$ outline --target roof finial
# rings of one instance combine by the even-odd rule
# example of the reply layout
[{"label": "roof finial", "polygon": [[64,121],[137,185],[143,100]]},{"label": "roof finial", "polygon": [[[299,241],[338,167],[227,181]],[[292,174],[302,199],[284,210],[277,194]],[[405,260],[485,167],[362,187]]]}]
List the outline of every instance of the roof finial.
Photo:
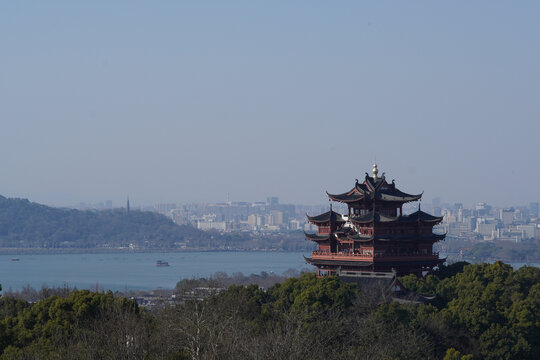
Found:
[{"label": "roof finial", "polygon": [[372,169],[373,175],[373,180],[376,181],[377,181],[377,179],[378,171],[376,162],[374,162],[373,167],[373,171]]}]

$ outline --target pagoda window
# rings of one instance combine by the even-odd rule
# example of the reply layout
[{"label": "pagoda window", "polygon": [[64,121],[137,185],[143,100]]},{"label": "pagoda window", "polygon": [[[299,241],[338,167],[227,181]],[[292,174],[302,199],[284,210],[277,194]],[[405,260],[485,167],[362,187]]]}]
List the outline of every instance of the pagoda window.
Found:
[{"label": "pagoda window", "polygon": [[330,227],[328,226],[320,226],[319,229],[319,233],[322,234],[326,234],[330,233]]}]

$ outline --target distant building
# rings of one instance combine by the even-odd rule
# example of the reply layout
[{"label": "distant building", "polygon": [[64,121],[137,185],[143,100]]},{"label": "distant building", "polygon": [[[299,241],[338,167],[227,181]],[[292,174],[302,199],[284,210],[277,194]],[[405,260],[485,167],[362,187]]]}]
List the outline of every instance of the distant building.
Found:
[{"label": "distant building", "polygon": [[511,209],[500,209],[499,213],[500,215],[499,217],[505,227],[512,224],[514,221],[514,210],[513,208]]},{"label": "distant building", "polygon": [[491,238],[491,240],[494,236],[495,230],[497,229],[497,225],[496,222],[492,221],[483,221],[485,222],[478,223],[477,226],[476,232],[484,236],[484,238]]},{"label": "distant building", "polygon": [[301,225],[300,221],[296,219],[293,219],[289,221],[289,230],[299,230],[301,229]]},{"label": "distant building", "polygon": [[490,206],[485,203],[481,202],[476,205],[476,212],[478,217],[486,216],[489,215],[489,214],[491,210],[491,206]]},{"label": "distant building", "polygon": [[226,222],[203,221],[202,221],[198,221],[197,224],[197,228],[201,230],[215,230],[226,231],[227,227]]},{"label": "distant building", "polygon": [[539,203],[537,202],[531,202],[529,205],[529,211],[531,216],[538,218],[539,216]]},{"label": "distant building", "polygon": [[528,225],[517,225],[517,230],[520,232],[523,239],[534,239],[536,236],[536,225],[534,224],[530,224]]}]

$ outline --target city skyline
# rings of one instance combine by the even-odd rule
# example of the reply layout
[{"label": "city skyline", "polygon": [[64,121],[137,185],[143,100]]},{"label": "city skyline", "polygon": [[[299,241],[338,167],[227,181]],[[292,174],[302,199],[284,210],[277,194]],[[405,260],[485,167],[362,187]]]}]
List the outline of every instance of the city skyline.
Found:
[{"label": "city skyline", "polygon": [[324,1],[257,3],[244,1],[195,3],[126,1],[108,2],[29,1],[3,3],[0,12],[0,44],[4,56],[0,73],[0,113],[3,129],[0,139],[0,196],[25,198],[48,205],[63,206],[107,200],[122,205],[128,193],[134,204],[251,201],[275,194],[284,203],[307,204],[325,203],[324,190],[332,193],[353,185],[377,161],[381,173],[415,194],[424,191],[424,201],[439,197],[449,203],[460,202],[469,206],[483,201],[501,207],[540,201],[540,189],[533,185],[540,176],[538,137],[540,130],[540,48],[536,44],[540,34],[537,18],[540,4],[526,1],[519,6],[494,2],[458,3],[358,3],[349,0],[336,5]]}]

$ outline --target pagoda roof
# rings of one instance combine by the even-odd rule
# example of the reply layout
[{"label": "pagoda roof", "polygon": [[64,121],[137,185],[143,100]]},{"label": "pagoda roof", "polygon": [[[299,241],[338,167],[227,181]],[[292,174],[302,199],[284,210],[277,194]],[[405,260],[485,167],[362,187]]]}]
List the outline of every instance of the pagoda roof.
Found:
[{"label": "pagoda roof", "polygon": [[433,234],[426,234],[404,235],[385,235],[375,236],[378,241],[429,241],[438,241],[443,240],[446,236],[446,234],[437,234],[431,233]]},{"label": "pagoda roof", "polygon": [[403,265],[416,265],[435,266],[444,263],[448,258],[430,259],[424,259],[412,260],[405,257],[397,261],[390,261],[383,258],[379,259],[379,261],[377,257],[374,258],[375,262],[370,260],[366,261],[358,259],[356,260],[346,260],[324,259],[319,259],[309,258],[304,256],[305,262],[315,265],[347,266],[358,267],[363,267],[370,266],[374,264],[374,262],[380,265],[386,266]]},{"label": "pagoda roof", "polygon": [[361,200],[365,198],[364,194],[354,193],[354,188],[351,194],[351,191],[341,194],[331,194],[327,192],[328,197],[332,200],[335,201],[347,203],[352,202],[356,202]]},{"label": "pagoda roof", "polygon": [[377,212],[376,212],[371,211],[366,214],[358,216],[355,216],[351,217],[351,221],[355,222],[356,223],[367,223],[375,221],[376,222],[391,222],[398,221],[399,217],[391,217],[384,215],[381,214]]},{"label": "pagoda roof", "polygon": [[324,241],[329,239],[331,235],[330,233],[328,234],[323,234],[313,233],[315,234],[306,233],[304,230],[305,238],[314,241]]},{"label": "pagoda roof", "polygon": [[337,236],[343,236],[347,235],[351,233],[355,233],[357,231],[353,229],[354,228],[348,226],[344,226],[336,230],[335,232]]},{"label": "pagoda roof", "polygon": [[409,222],[413,221],[430,222],[439,222],[443,220],[443,217],[437,217],[429,214],[420,210],[408,215],[400,217],[400,221]]},{"label": "pagoda roof", "polygon": [[381,190],[375,194],[375,198],[385,201],[407,202],[420,200],[423,194],[418,194],[414,195],[403,192],[397,189],[393,189],[391,190]]},{"label": "pagoda roof", "polygon": [[374,240],[381,241],[431,241],[438,241],[443,240],[446,236],[446,234],[433,234],[419,234],[405,235],[399,234],[377,235],[369,235],[355,234],[347,236],[349,239],[358,242],[369,242]]},{"label": "pagoda roof", "polygon": [[355,234],[348,235],[348,238],[351,240],[358,242],[369,242],[373,240],[374,240],[375,237],[372,235],[364,235],[359,233],[355,233]]},{"label": "pagoda roof", "polygon": [[403,216],[392,217],[381,214],[380,213],[371,211],[366,214],[359,216],[355,216],[350,218],[352,222],[359,223],[382,222],[412,222],[437,223],[442,221],[443,217],[439,217],[433,216],[420,210],[419,210],[411,214]]},{"label": "pagoda roof", "polygon": [[328,197],[332,200],[347,203],[357,202],[364,199],[369,200],[378,200],[392,202],[407,202],[419,200],[422,196],[422,194],[410,194],[403,192],[396,188],[394,181],[390,184],[387,182],[384,174],[379,178],[375,179],[367,174],[363,183],[359,183],[357,179],[354,187],[347,192],[340,194],[331,194],[327,192]]},{"label": "pagoda roof", "polygon": [[321,223],[332,222],[343,223],[347,222],[343,215],[332,210],[329,211],[324,213],[316,216],[310,216],[306,214],[308,221],[315,223]]},{"label": "pagoda roof", "polygon": [[373,261],[355,261],[339,260],[321,259],[317,259],[309,258],[304,256],[305,261],[308,263],[315,265],[325,265],[342,266],[346,266],[365,267],[373,265]]}]

